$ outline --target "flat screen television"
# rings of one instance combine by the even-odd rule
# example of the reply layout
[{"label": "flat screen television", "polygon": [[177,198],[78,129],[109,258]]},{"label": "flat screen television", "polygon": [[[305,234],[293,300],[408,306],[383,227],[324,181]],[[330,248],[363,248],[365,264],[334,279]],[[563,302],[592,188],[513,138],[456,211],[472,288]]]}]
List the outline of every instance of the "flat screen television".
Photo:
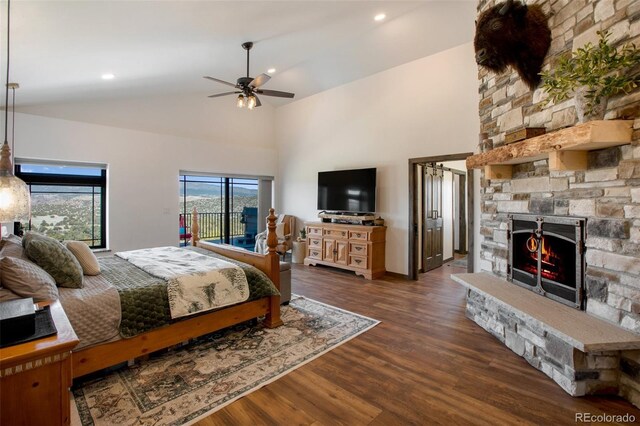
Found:
[{"label": "flat screen television", "polygon": [[376,168],[318,172],[318,191],[317,206],[318,210],[342,212],[365,213],[376,211]]}]

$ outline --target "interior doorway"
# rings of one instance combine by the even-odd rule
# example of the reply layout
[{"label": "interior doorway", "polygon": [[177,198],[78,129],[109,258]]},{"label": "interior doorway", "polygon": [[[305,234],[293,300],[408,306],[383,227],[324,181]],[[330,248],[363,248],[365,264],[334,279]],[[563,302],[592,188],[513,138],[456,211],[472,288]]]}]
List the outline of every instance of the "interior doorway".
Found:
[{"label": "interior doorway", "polygon": [[465,160],[472,153],[464,153],[444,156],[409,159],[409,213],[409,278],[417,280],[418,274],[437,268],[450,261],[466,262],[468,271],[473,271],[473,234],[472,230],[473,220],[473,173],[466,170]]},{"label": "interior doorway", "polygon": [[420,272],[426,272],[441,266],[444,261],[444,235],[443,228],[444,224],[443,217],[443,193],[444,169],[435,163],[428,163],[417,166],[421,176],[422,190],[417,196],[419,229],[422,231],[418,233],[420,241],[418,247],[420,254],[418,268]]}]

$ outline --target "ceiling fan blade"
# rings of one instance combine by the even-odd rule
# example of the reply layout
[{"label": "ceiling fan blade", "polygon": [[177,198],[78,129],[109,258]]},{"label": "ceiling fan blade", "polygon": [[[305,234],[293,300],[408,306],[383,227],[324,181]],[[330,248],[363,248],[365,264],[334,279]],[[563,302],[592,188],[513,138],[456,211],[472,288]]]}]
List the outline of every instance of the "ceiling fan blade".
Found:
[{"label": "ceiling fan blade", "polygon": [[207,79],[223,84],[233,87],[237,87],[237,85],[233,83],[232,83],[222,80],[208,76],[204,76],[203,78]]},{"label": "ceiling fan blade", "polygon": [[254,96],[256,100],[256,104],[255,107],[260,107],[262,105],[260,100],[254,93],[253,97]]},{"label": "ceiling fan blade", "polygon": [[211,95],[207,96],[210,98],[213,98],[218,97],[225,96],[233,94],[238,94],[243,92],[237,91],[234,92],[227,92]]},{"label": "ceiling fan blade", "polygon": [[251,81],[250,86],[256,88],[261,86],[271,79],[269,78],[272,78],[268,75],[263,73],[258,76]]},{"label": "ceiling fan blade", "polygon": [[292,98],[296,95],[293,93],[280,91],[272,90],[258,90],[257,93],[268,96],[278,97],[285,98]]}]

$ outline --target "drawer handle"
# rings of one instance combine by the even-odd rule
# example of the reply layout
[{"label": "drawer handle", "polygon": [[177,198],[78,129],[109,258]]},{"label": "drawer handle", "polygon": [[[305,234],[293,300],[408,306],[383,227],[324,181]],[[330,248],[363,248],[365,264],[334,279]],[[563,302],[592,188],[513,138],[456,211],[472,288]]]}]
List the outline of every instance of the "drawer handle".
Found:
[{"label": "drawer handle", "polygon": [[358,264],[358,266],[361,262],[361,260],[359,259],[355,259],[356,264]]},{"label": "drawer handle", "polygon": [[319,244],[318,240],[314,240],[313,243],[314,245],[318,245]]},{"label": "drawer handle", "polygon": [[358,234],[355,234],[357,238],[361,238],[361,234],[360,233],[356,233]]},{"label": "drawer handle", "polygon": [[359,246],[355,246],[355,249],[358,251],[362,250],[362,247]]}]

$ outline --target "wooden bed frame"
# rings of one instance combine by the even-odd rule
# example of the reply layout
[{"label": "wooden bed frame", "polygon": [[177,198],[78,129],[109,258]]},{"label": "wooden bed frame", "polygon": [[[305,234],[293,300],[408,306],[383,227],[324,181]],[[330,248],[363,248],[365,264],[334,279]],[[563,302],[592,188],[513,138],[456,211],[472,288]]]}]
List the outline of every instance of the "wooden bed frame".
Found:
[{"label": "wooden bed frame", "polygon": [[[261,316],[265,316],[264,324],[271,329],[282,325],[280,314],[280,296],[273,296],[242,303],[185,319],[138,335],[134,337],[101,344],[72,352],[72,370],[74,378],[142,356],[205,334],[210,333]],[[197,212],[194,207],[191,230],[192,236],[192,245],[209,250],[254,266],[267,274],[279,290],[280,288],[279,257],[276,251],[277,241],[274,209],[270,209],[268,219],[267,254],[263,255],[228,245],[219,245],[199,240],[199,232]]]}]

